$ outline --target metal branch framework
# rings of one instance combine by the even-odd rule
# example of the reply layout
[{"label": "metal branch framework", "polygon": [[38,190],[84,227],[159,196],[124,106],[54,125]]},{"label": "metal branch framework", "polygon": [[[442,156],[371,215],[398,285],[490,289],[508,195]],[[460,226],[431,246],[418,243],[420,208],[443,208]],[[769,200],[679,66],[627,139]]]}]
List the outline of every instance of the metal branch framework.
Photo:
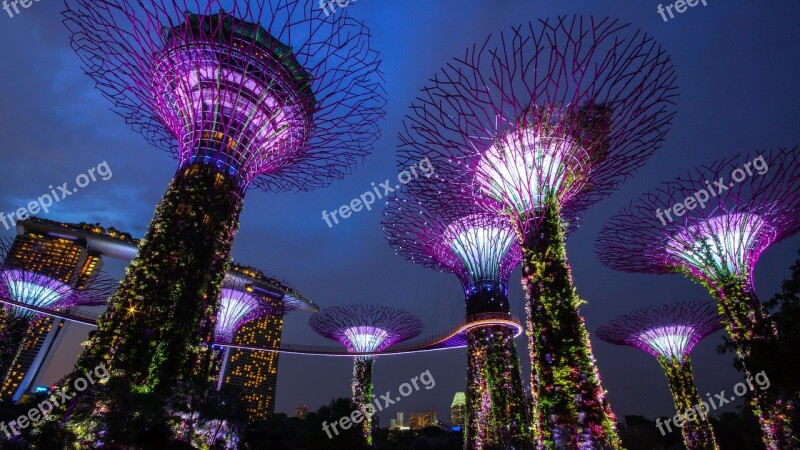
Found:
[{"label": "metal branch framework", "polygon": [[[723,328],[715,303],[705,301],[691,301],[651,307],[638,310],[618,317],[599,327],[596,333],[596,337],[613,344],[631,346],[646,351],[657,358],[668,380],[677,413],[686,417],[681,429],[686,449],[691,450],[713,450],[718,449],[712,427],[708,419],[708,410],[694,411],[704,401],[699,394],[693,380],[693,370],[689,355],[692,349],[701,339]],[[689,415],[690,410],[695,412]]]},{"label": "metal branch framework", "polygon": [[[760,354],[766,352],[778,335],[756,295],[753,283],[753,270],[762,252],[771,245],[797,233],[800,227],[800,147],[735,156],[695,170],[663,185],[652,193],[646,194],[613,217],[601,232],[597,247],[598,256],[608,267],[629,272],[660,273],[683,273],[701,282],[716,300],[726,329],[736,350],[739,361],[748,376],[761,371]],[[760,421],[765,446],[770,449],[788,448],[794,445],[795,427],[790,415],[795,401],[760,390],[750,397],[751,408]]]},{"label": "metal branch framework", "polygon": [[225,282],[220,294],[215,326],[214,341],[222,343],[231,343],[234,335],[244,323],[269,315],[283,315],[283,307],[255,292],[253,288],[243,283],[233,282]]},{"label": "metal branch framework", "polygon": [[128,0],[68,0],[64,20],[72,35],[72,44],[98,88],[114,105],[115,111],[156,147],[162,148],[179,160],[181,166],[198,161],[222,168],[240,177],[243,189],[251,185],[268,191],[307,190],[323,186],[349,173],[357,162],[369,153],[379,134],[378,121],[382,118],[385,101],[377,53],[370,48],[370,35],[364,25],[348,17],[346,9],[326,17],[312,0],[197,1],[193,0],[156,0],[144,3]]},{"label": "metal branch framework", "polygon": [[396,308],[384,306],[357,304],[339,305],[323,309],[320,313],[313,315],[309,320],[309,324],[313,330],[322,336],[340,343],[352,352],[378,352],[390,346],[416,337],[422,332],[423,324],[416,316]]},{"label": "metal branch framework", "polygon": [[689,354],[696,344],[705,337],[723,328],[720,316],[714,303],[705,301],[694,301],[655,306],[642,309],[617,317],[598,328],[595,334],[600,339],[613,344],[630,346],[647,352],[656,357],[674,358],[681,362]]},{"label": "metal branch framework", "polygon": [[413,262],[435,270],[452,272],[459,278],[468,296],[485,286],[507,292],[508,281],[510,274],[519,262],[521,255],[513,230],[506,220],[480,212],[471,203],[448,201],[442,201],[422,203],[404,191],[389,198],[384,212],[383,229],[391,247],[400,255]]},{"label": "metal branch framework", "polygon": [[[412,314],[392,307],[360,304],[331,306],[312,316],[309,321],[311,328],[322,336],[340,343],[353,353],[379,352],[393,345],[413,338],[421,334],[423,327],[422,321]],[[370,446],[372,442],[371,416],[376,410],[371,404],[372,398],[372,370],[374,362],[372,356],[355,356],[352,387],[353,402],[361,412],[361,428],[365,445]]]},{"label": "metal branch framework", "polygon": [[[509,313],[508,280],[511,272],[519,263],[521,252],[513,229],[506,219],[478,211],[474,204],[456,199],[430,199],[424,204],[404,191],[388,199],[383,221],[384,231],[391,245],[397,253],[412,261],[436,270],[453,272],[460,280],[465,291],[465,299],[468,318],[484,313]],[[485,445],[502,445],[509,448],[530,445],[529,420],[522,387],[520,366],[512,331],[502,326],[475,329],[467,333],[468,353],[465,438],[465,448],[481,448]]]},{"label": "metal branch framework", "polygon": [[[686,272],[713,285],[718,285],[730,277],[743,278],[751,285],[753,269],[763,251],[771,245],[797,233],[800,228],[800,147],[737,155],[696,169],[662,185],[654,191],[646,194],[610,219],[599,235],[597,253],[602,262],[613,269],[630,272],[657,273]],[[694,199],[692,210],[682,206],[683,213],[679,216],[671,211],[674,206],[699,197],[707,197],[702,206]]]},{"label": "metal branch framework", "polygon": [[[662,142],[674,116],[675,76],[669,56],[651,37],[618,20],[576,16],[533,22],[487,38],[447,64],[422,91],[406,120],[399,151],[399,166],[428,157],[436,168],[435,178],[445,180],[450,186],[443,194],[475,197],[478,203],[494,213],[510,214],[519,227],[525,229],[541,218],[542,204],[557,200],[567,217],[572,217],[607,194],[639,167]],[[426,194],[442,195],[432,190],[423,190]]]},{"label": "metal branch framework", "polygon": [[508,218],[516,230],[522,250],[523,281],[528,313],[529,351],[533,366],[532,382],[534,420],[537,445],[570,448],[618,447],[613,414],[605,399],[583,320],[576,308],[581,302],[574,291],[563,245],[564,233],[584,209],[610,193],[649,157],[662,143],[674,117],[675,76],[670,57],[652,37],[617,19],[567,16],[529,23],[485,39],[445,65],[423,89],[408,114],[400,134],[399,163],[401,167],[427,158],[437,170],[430,178],[408,186],[420,201],[427,204],[443,197],[469,200],[488,213]]}]

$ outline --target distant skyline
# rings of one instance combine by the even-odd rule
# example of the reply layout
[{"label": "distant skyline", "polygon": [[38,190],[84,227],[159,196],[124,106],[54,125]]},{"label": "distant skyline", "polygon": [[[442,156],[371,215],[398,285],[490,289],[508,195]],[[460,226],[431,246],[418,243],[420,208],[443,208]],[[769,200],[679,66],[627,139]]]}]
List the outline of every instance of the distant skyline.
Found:
[{"label": "distant skyline", "polygon": [[[442,65],[491,33],[542,17],[577,13],[620,18],[654,36],[672,56],[678,77],[677,118],[663,146],[619,191],[583,213],[580,228],[567,239],[567,250],[579,296],[589,302],[581,308],[591,334],[608,319],[647,306],[695,299],[710,300],[704,289],[677,275],[652,276],[615,272],[602,266],[593,249],[599,230],[609,217],[660,182],[717,159],[761,149],[799,145],[800,80],[800,3],[785,0],[766,6],[752,2],[710,2],[704,7],[693,7],[665,22],[657,10],[659,1],[623,0],[550,2],[542,0],[408,0],[404,2],[358,1],[347,6],[347,14],[365,22],[382,57],[389,103],[376,150],[346,178],[324,189],[298,194],[249,193],[232,253],[236,261],[285,279],[321,307],[352,303],[380,304],[405,309],[424,320],[423,338],[446,331],[464,318],[463,292],[455,275],[436,273],[393,254],[380,228],[382,200],[330,228],[321,213],[339,208],[403,169],[396,166],[397,134],[413,98]],[[114,177],[90,184],[53,205],[43,218],[69,222],[96,222],[142,237],[177,165],[169,156],[148,144],[117,117],[80,69],[60,17],[61,2],[39,2],[12,19],[0,12],[0,38],[4,40],[0,77],[0,132],[3,142],[0,170],[0,211],[15,211],[57,186],[106,161]],[[430,370],[437,387],[414,394],[379,413],[384,428],[399,410],[408,414],[435,409],[441,421],[448,421],[454,392],[465,391],[467,358],[463,349],[381,357],[374,371],[375,394],[391,391],[422,371]],[[640,414],[650,418],[676,413],[659,365],[647,354],[601,342],[592,335],[592,345],[611,406],[617,415]],[[336,397],[350,397],[351,358],[280,355],[276,411],[294,417],[297,405],[306,404],[311,412]],[[693,351],[696,384],[701,395],[732,389],[743,377],[732,368],[732,354],[718,355],[715,350],[723,335],[720,331],[701,342]],[[766,250],[755,270],[756,289],[762,301],[773,297],[798,255],[800,237],[796,236]],[[49,385],[65,374],[80,350],[78,344],[90,328],[72,324],[43,379]],[[329,345],[308,327],[308,313],[295,312],[286,317],[283,336],[286,343]],[[524,318],[518,268],[511,278],[512,312]],[[518,338],[525,385],[529,378],[524,336]],[[123,263],[106,259],[106,269],[121,278]],[[742,402],[738,400],[717,411],[731,410]],[[13,230],[0,229],[0,236],[13,237]]]}]

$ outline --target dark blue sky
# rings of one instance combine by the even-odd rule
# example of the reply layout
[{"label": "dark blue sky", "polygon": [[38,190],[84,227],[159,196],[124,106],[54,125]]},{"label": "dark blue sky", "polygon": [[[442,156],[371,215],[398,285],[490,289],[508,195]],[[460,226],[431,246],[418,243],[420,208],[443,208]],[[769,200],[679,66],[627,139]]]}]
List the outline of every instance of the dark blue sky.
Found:
[{"label": "dark blue sky", "polygon": [[[234,247],[234,259],[284,277],[321,306],[359,302],[400,306],[420,316],[427,326],[424,335],[439,333],[463,318],[463,298],[456,277],[427,270],[394,255],[380,232],[380,211],[360,212],[330,230],[321,217],[322,209],[332,210],[370,189],[370,184],[395,176],[396,135],[410,102],[439,66],[488,34],[540,17],[572,13],[617,17],[632,22],[657,38],[674,58],[680,92],[676,122],[663,148],[618,192],[584,213],[582,227],[568,239],[567,249],[579,294],[589,302],[582,309],[591,333],[607,319],[643,306],[707,296],[706,291],[677,275],[651,276],[613,272],[599,264],[593,244],[604,221],[636,195],[700,164],[739,152],[800,144],[800,27],[800,3],[790,0],[768,2],[710,0],[665,23],[656,11],[657,0],[550,1],[540,0],[359,0],[347,8],[352,16],[367,22],[383,60],[388,95],[387,116],[374,152],[351,176],[325,189],[310,193],[269,195],[256,191],[249,192]],[[106,160],[114,173],[109,181],[94,183],[55,206],[45,217],[53,220],[101,222],[141,236],[175,169],[175,162],[129,129],[83,75],[60,20],[61,2],[51,0],[36,2],[13,19],[0,10],[0,65],[0,153],[0,211],[9,212]],[[609,345],[593,339],[595,355],[616,414],[674,415],[665,379],[654,359],[642,351]],[[375,392],[390,390],[428,369],[436,380],[436,388],[416,393],[381,415],[383,426],[395,412],[437,408],[440,420],[449,421],[449,405],[454,393],[465,388],[465,351],[452,351],[378,358],[375,369]],[[306,403],[313,409],[335,396],[349,396],[352,364],[347,358],[281,356],[276,410],[293,414],[297,404]],[[700,393],[730,391],[742,378],[731,366],[731,357],[717,355],[714,349],[721,339],[719,332],[699,345],[693,354]],[[756,289],[763,300],[773,296],[800,248],[797,236],[766,250],[756,270]],[[72,325],[70,335],[59,348],[44,381],[51,382],[62,375],[79,351],[77,344],[88,328]],[[306,314],[287,316],[283,340],[293,343],[326,343],[308,328]],[[518,316],[523,316],[519,284],[512,282],[512,303]],[[107,268],[119,276],[121,264],[109,263]],[[529,364],[522,356],[526,381]],[[0,227],[0,234],[10,237],[14,234]],[[517,345],[524,354],[525,341],[520,339]]]}]

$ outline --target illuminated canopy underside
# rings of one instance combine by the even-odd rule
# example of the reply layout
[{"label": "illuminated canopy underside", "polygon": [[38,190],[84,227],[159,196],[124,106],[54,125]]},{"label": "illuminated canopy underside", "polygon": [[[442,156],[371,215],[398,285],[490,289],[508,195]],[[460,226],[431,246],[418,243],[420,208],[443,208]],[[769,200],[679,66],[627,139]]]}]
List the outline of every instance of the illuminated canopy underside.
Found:
[{"label": "illuminated canopy underside", "polygon": [[217,321],[215,325],[215,340],[221,342],[230,342],[235,332],[246,322],[253,319],[260,309],[260,302],[253,296],[243,291],[226,288],[222,288],[219,299],[219,307],[217,315]]},{"label": "illuminated canopy underside", "polygon": [[695,331],[691,326],[683,325],[670,325],[650,329],[643,332],[638,337],[654,355],[677,359],[678,361],[682,361],[684,355],[688,354],[696,343],[698,339],[694,339]]},{"label": "illuminated canopy underside", "polygon": [[690,226],[674,234],[667,244],[667,252],[678,260],[679,264],[699,273],[703,276],[712,280],[717,280],[733,275],[747,275],[762,251],[776,238],[776,231],[758,215],[751,213],[729,213],[710,218]]},{"label": "illuminated canopy underside", "polygon": [[388,336],[387,332],[381,328],[366,326],[360,326],[347,329],[343,333],[347,340],[345,344],[349,351],[365,353],[373,352],[380,348]]},{"label": "illuminated canopy underside", "polygon": [[468,271],[474,285],[501,282],[501,265],[516,237],[511,227],[503,227],[501,223],[489,221],[479,222],[468,217],[451,223],[445,231],[444,237],[452,250],[461,260]]},{"label": "illuminated canopy underside", "polygon": [[[189,14],[186,23],[167,33],[165,38],[167,47],[153,69],[152,89],[158,100],[159,114],[181,144],[180,159],[182,165],[196,161],[215,165],[241,177],[246,186],[259,175],[271,172],[289,164],[303,149],[312,130],[312,114],[315,101],[310,90],[310,81],[291,53],[291,49],[274,39],[264,29],[255,30],[259,40],[240,36],[256,25],[235,22],[229,17],[224,19],[229,30],[216,29],[213,33],[231,33],[232,37],[223,39],[213,35],[208,24],[220,21],[214,16],[199,17]],[[207,29],[200,30],[199,25],[201,21]]]},{"label": "illuminated canopy underside", "polygon": [[[0,276],[2,278],[3,286],[12,300],[29,305],[41,308],[52,307],[73,294],[73,289],[67,285],[57,280],[34,272],[11,269],[1,271]],[[36,312],[19,307],[13,307],[12,309],[16,315],[25,316],[33,316]]]},{"label": "illuminated canopy underside", "polygon": [[588,176],[585,168],[588,157],[587,152],[569,139],[558,137],[543,136],[541,131],[534,128],[525,128],[521,131],[512,132],[497,140],[482,156],[476,170],[476,181],[483,194],[515,210],[519,215],[537,210],[547,199],[554,198],[564,200],[567,193],[575,191],[581,183],[575,180],[575,176],[580,173],[582,178]]}]

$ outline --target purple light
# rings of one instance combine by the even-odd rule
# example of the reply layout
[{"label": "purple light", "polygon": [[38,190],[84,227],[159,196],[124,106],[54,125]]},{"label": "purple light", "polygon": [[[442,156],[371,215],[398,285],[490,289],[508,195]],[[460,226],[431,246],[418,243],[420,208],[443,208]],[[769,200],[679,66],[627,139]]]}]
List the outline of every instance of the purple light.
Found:
[{"label": "purple light", "polygon": [[380,328],[367,326],[359,326],[346,329],[343,333],[349,342],[348,349],[353,352],[362,353],[368,353],[376,351],[388,337],[388,333],[384,330]]},{"label": "purple light", "polygon": [[340,343],[345,346],[350,353],[377,353],[390,346],[418,336],[422,330],[423,324],[418,318],[404,311],[390,307],[371,305],[352,304],[329,307],[314,315],[309,320],[309,326],[322,336]]},{"label": "purple light", "polygon": [[258,314],[261,308],[260,303],[255,297],[243,291],[229,288],[222,288],[219,298],[219,306],[215,328],[215,341],[220,342],[231,342],[234,334],[243,324],[255,318]]},{"label": "purple light", "polygon": [[563,201],[568,200],[568,194],[577,192],[590,172],[588,152],[567,138],[548,136],[546,131],[532,127],[527,127],[517,131],[513,131],[500,138],[482,155],[479,163],[475,170],[475,177],[482,193],[502,204],[514,208],[518,214],[534,213],[549,198],[557,198]]},{"label": "purple light", "polygon": [[639,339],[653,351],[659,355],[669,358],[674,358],[679,361],[683,361],[683,355],[690,352],[696,340],[693,342],[692,338],[695,334],[694,330],[691,326],[679,325],[666,326],[658,327],[646,330],[639,335]]},{"label": "purple light", "polygon": [[508,253],[516,237],[510,226],[504,226],[503,222],[495,220],[488,220],[479,216],[470,216],[454,221],[444,230],[443,239],[460,259],[468,272],[473,283],[496,281],[500,278],[502,260]]},{"label": "purple light", "polygon": [[654,356],[675,359],[681,362],[701,339],[723,328],[722,321],[715,302],[697,301],[689,301],[640,309],[618,317],[599,327],[596,333],[597,337],[607,342],[618,345],[626,345],[643,350]]},{"label": "purple light", "polygon": [[[302,151],[313,129],[311,119],[314,99],[307,88],[304,93],[296,89],[294,78],[302,78],[303,74],[294,74],[277,54],[278,49],[234,39],[227,43],[222,43],[208,32],[201,32],[195,18],[187,14],[187,23],[172,30],[166,40],[166,47],[153,67],[152,90],[158,97],[157,110],[180,144],[179,159],[182,165],[202,157],[228,166],[234,171],[242,170],[246,185],[258,175],[272,172],[289,163]],[[224,20],[229,26],[241,28],[250,26],[226,16]],[[268,34],[264,29],[258,29],[259,33]]]},{"label": "purple light", "polygon": [[[12,300],[29,305],[41,308],[47,308],[54,307],[64,300],[73,295],[75,291],[70,287],[62,282],[38,273],[14,269],[8,269],[0,272],[0,279],[2,279],[3,286]],[[11,307],[15,314],[28,317],[35,315],[34,311],[19,307]]]},{"label": "purple light", "polygon": [[730,275],[748,274],[761,252],[775,240],[777,233],[759,215],[733,212],[713,217],[693,224],[677,232],[666,244],[667,252],[680,260],[681,264],[697,270],[705,277],[712,280],[718,280]]}]

